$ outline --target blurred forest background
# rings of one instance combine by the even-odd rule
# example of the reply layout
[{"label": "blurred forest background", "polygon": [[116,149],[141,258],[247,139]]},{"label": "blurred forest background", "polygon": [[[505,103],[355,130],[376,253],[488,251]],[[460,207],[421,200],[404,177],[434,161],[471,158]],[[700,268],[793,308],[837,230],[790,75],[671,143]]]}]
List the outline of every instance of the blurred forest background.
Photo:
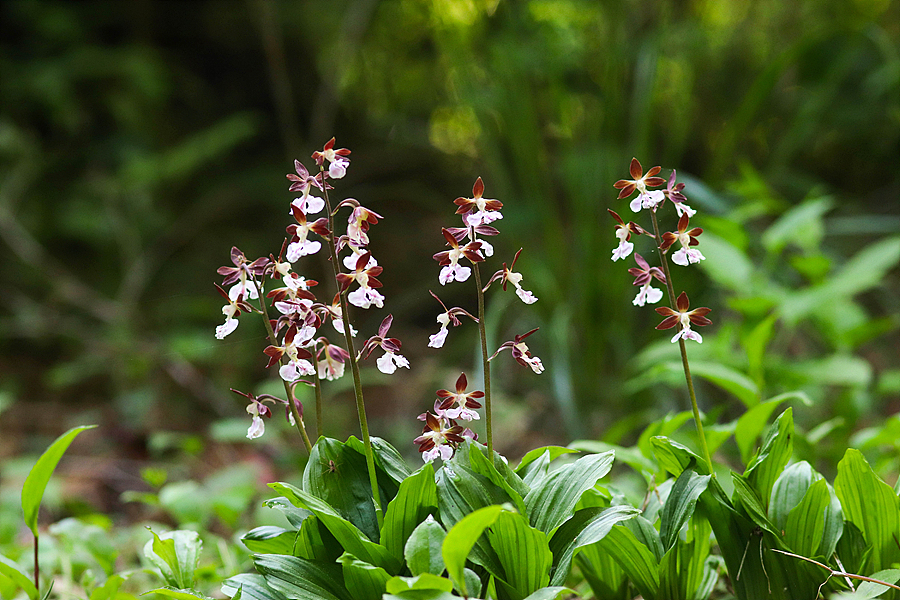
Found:
[{"label": "blurred forest background", "polygon": [[[372,232],[372,249],[384,267],[385,309],[354,313],[364,340],[389,312],[413,369],[387,377],[365,366],[370,428],[414,459],[419,414],[464,370],[477,382],[477,330],[470,323],[452,331],[443,351],[426,348],[439,307],[427,291],[476,312],[472,285],[439,286],[432,254],[442,249],[441,226],[457,225],[452,199],[468,195],[477,175],[505,207],[490,273],[524,246],[518,266],[540,302],[529,308],[495,288],[488,297],[493,346],[539,325],[529,344],[548,369],[537,377],[508,359],[496,362],[496,444],[513,459],[535,445],[589,438],[628,445],[652,419],[689,408],[675,347],[651,308],[634,308],[629,265],[609,261],[616,242],[607,208],[632,215],[611,184],[626,175],[630,158],[677,171],[704,232],[700,247],[707,259],[699,268],[676,269],[676,288],[687,290],[693,305],[713,308],[703,345],[690,345],[703,410],[723,428],[759,402],[792,391],[800,453],[829,477],[848,443],[862,448],[882,475],[895,482],[900,452],[900,280],[900,2],[889,0],[687,0],[663,3],[628,0],[409,0],[44,2],[0,2],[0,458],[6,466],[5,497],[17,495],[13,480],[56,435],[75,424],[102,424],[74,446],[69,472],[84,477],[84,498],[98,507],[113,506],[122,491],[146,487],[140,468],[169,461],[169,478],[200,477],[230,463],[250,462],[264,481],[296,468],[303,455],[292,432],[273,419],[263,439],[248,442],[245,400],[227,390],[278,391],[277,374],[264,371],[264,330],[250,317],[224,342],[213,338],[222,302],[213,285],[234,244],[251,257],[278,252],[289,217],[286,173],[331,137],[353,151],[351,167],[335,194],[357,199],[386,217]],[[339,438],[358,433],[349,377],[326,387],[326,433]],[[305,260],[308,276],[326,282],[321,261]],[[304,396],[310,428],[315,431],[313,398]],[[650,256],[649,240],[637,239],[637,251]]]}]

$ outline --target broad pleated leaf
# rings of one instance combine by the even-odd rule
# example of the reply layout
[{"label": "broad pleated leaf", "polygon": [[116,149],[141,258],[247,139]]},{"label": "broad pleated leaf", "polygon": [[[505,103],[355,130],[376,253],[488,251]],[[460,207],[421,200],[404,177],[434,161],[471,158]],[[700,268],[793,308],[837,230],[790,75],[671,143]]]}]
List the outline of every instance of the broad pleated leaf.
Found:
[{"label": "broad pleated leaf", "polygon": [[38,591],[29,577],[24,573],[20,569],[13,561],[0,554],[0,573],[10,579],[17,586],[22,589],[31,600],[37,600],[38,596]]},{"label": "broad pleated leaf", "polygon": [[397,494],[387,507],[380,538],[381,544],[395,557],[402,561],[406,542],[413,530],[431,514],[436,514],[438,505],[434,471],[431,464],[426,464],[420,470],[406,478],[400,485]]},{"label": "broad pleated leaf", "polygon": [[525,517],[518,513],[501,512],[486,534],[489,542],[496,552],[505,573],[504,580],[522,596],[528,595],[547,585],[550,579],[550,572],[553,561],[546,534],[530,526]]},{"label": "broad pleated leaf", "polygon": [[556,528],[573,515],[575,507],[581,495],[595,485],[597,481],[609,472],[614,458],[613,451],[601,454],[587,455],[570,464],[564,466],[549,475],[534,486],[525,499],[529,519],[532,526],[552,536]]},{"label": "broad pleated leaf", "polygon": [[426,573],[412,577],[393,577],[387,582],[386,591],[390,594],[399,594],[414,590],[432,590],[446,592],[451,592],[453,588],[453,584],[449,579]]},{"label": "broad pleated leaf", "polygon": [[751,461],[744,474],[750,484],[757,492],[764,508],[768,510],[771,492],[775,482],[781,474],[790,459],[793,447],[792,443],[793,429],[792,409],[788,408],[780,415],[769,429],[760,451]]},{"label": "broad pleated leaf", "polygon": [[465,563],[471,550],[486,528],[494,524],[500,513],[504,510],[502,506],[496,505],[481,508],[467,515],[458,522],[449,530],[442,546],[442,554],[448,573],[456,588],[465,595],[466,589],[464,574]]},{"label": "broad pleated leaf", "polygon": [[[458,464],[452,460],[443,465],[436,473],[436,481],[440,518],[443,525],[448,530],[467,515],[483,507],[501,504],[508,501],[506,494],[486,478]],[[500,572],[501,568],[495,552],[486,539],[478,539],[469,557],[472,562],[483,566],[491,572]]]},{"label": "broad pleated leaf", "polygon": [[686,469],[693,467],[705,475],[709,475],[705,460],[685,446],[667,437],[661,436],[654,436],[650,441],[653,453],[661,467],[676,478]]},{"label": "broad pleated leaf", "polygon": [[486,477],[505,492],[520,513],[525,514],[524,496],[531,490],[503,461],[499,459],[499,455],[495,452],[495,460],[492,464],[478,446],[469,443],[469,459],[471,467],[476,473]]},{"label": "broad pleated leaf", "polygon": [[622,525],[616,525],[595,545],[614,558],[644,598],[644,600],[655,600],[659,585],[659,578],[657,561],[649,549],[637,539],[629,529]]},{"label": "broad pleated leaf", "polygon": [[159,569],[168,585],[177,589],[193,588],[195,570],[199,563],[200,554],[202,543],[197,532],[186,530],[177,530],[165,533],[160,536],[151,530],[153,538],[144,545],[144,554],[153,565]]},{"label": "broad pleated leaf", "polygon": [[735,432],[735,441],[739,449],[742,459],[746,464],[750,461],[757,439],[766,426],[772,414],[786,398],[776,397],[756,405],[746,411],[737,421]]},{"label": "broad pleated leaf", "polygon": [[404,556],[408,567],[413,575],[430,574],[437,576],[441,575],[445,568],[442,555],[442,546],[447,533],[439,523],[432,519],[425,519],[412,533],[406,543],[404,551]]},{"label": "broad pleated leaf", "polygon": [[222,592],[229,597],[234,597],[238,590],[241,589],[241,596],[240,600],[286,600],[285,596],[280,592],[276,591],[269,587],[266,583],[265,577],[257,573],[246,573],[239,574],[226,580],[222,583]]},{"label": "broad pleated leaf", "polygon": [[890,567],[892,563],[900,561],[900,547],[897,542],[900,538],[900,500],[890,487],[876,475],[860,452],[854,449],[848,449],[838,465],[838,471],[835,481],[835,491],[841,502],[845,519],[856,525],[872,549],[867,564],[867,572],[876,571]]},{"label": "broad pleated leaf", "polygon": [[704,518],[692,519],[689,529],[688,541],[679,540],[663,556],[659,564],[660,585],[658,594],[660,598],[684,600],[705,600],[717,580],[715,570],[708,562],[711,528]]},{"label": "broad pleated leaf", "polygon": [[283,483],[272,483],[270,487],[283,494],[294,504],[312,511],[315,515],[341,545],[344,550],[369,563],[383,568],[392,574],[396,574],[401,569],[401,561],[396,558],[384,547],[371,541],[368,537],[350,522],[339,515],[334,509],[318,498],[289,484]]},{"label": "broad pleated leaf", "polygon": [[386,583],[391,577],[385,570],[360,560],[348,553],[344,553],[337,561],[341,564],[344,580],[344,584],[354,600],[381,600],[382,596],[386,590]]},{"label": "broad pleated leaf", "polygon": [[789,512],[784,528],[784,542],[793,552],[811,558],[820,555],[818,548],[823,539],[826,509],[830,503],[830,496],[825,479],[820,479],[811,485],[800,503]]},{"label": "broad pleated leaf", "polygon": [[[376,436],[370,436],[376,465],[394,484],[394,490],[407,477],[413,473],[397,450],[388,442]],[[354,436],[350,436],[345,444],[352,448],[365,457],[364,443]],[[393,493],[382,501],[387,502],[393,497]],[[379,484],[385,485],[380,479]]]},{"label": "broad pleated leaf", "polygon": [[179,589],[168,587],[163,588],[157,588],[144,592],[144,594],[156,594],[164,597],[173,598],[177,600],[214,600],[214,599],[199,592],[191,589]]},{"label": "broad pleated leaf", "polygon": [[805,461],[801,461],[786,468],[775,482],[768,511],[769,520],[780,530],[784,529],[787,519],[788,513],[801,502],[810,486],[814,481],[823,478]]},{"label": "broad pleated leaf", "polygon": [[678,539],[680,529],[693,515],[696,503],[700,495],[706,490],[710,478],[709,474],[702,476],[691,470],[685,470],[677,479],[662,510],[661,520],[660,537],[664,547],[667,551],[673,547]]},{"label": "broad pleated leaf", "polygon": [[774,526],[768,518],[765,509],[759,496],[756,490],[748,483],[746,478],[732,471],[732,481],[734,485],[734,501],[733,505],[742,507],[753,522],[759,527],[765,530],[780,539],[780,530]]},{"label": "broad pleated leaf", "polygon": [[556,446],[545,446],[532,449],[524,455],[519,464],[514,471],[521,476],[523,475],[522,471],[532,462],[546,453],[551,461],[565,454],[578,452],[579,451],[571,448]]},{"label": "broad pleated leaf", "polygon": [[275,526],[262,526],[253,529],[241,538],[242,543],[253,553],[266,554],[293,554],[294,544],[298,534],[298,530],[289,530]]},{"label": "broad pleated leaf", "polygon": [[[339,515],[352,523],[373,541],[379,540],[379,531],[372,496],[372,491],[365,457],[352,448],[337,440],[322,437],[315,443],[303,473],[300,489],[325,502]],[[381,487],[380,492],[383,498],[386,491]]]},{"label": "broad pleated leaf", "polygon": [[568,595],[574,593],[572,589],[560,586],[554,586],[550,587],[545,587],[536,591],[525,598],[524,600],[556,600],[564,596],[568,597]]},{"label": "broad pleated leaf", "polygon": [[342,568],[336,564],[323,563],[282,555],[256,555],[253,560],[257,571],[264,576],[267,585],[292,600],[352,600],[351,595],[342,583]]},{"label": "broad pleated leaf", "polygon": [[552,576],[550,583],[554,585],[560,585],[565,581],[569,574],[573,557],[578,550],[597,542],[605,537],[614,525],[632,518],[640,514],[640,509],[625,505],[604,508],[588,508],[577,511],[571,518],[558,528],[550,541],[550,547],[554,560]]},{"label": "broad pleated leaf", "polygon": [[37,527],[38,515],[41,501],[48,482],[52,474],[63,455],[76,436],[82,432],[96,427],[96,425],[74,427],[57,438],[40,457],[27,476],[22,488],[21,501],[25,522],[35,537],[39,536]]}]

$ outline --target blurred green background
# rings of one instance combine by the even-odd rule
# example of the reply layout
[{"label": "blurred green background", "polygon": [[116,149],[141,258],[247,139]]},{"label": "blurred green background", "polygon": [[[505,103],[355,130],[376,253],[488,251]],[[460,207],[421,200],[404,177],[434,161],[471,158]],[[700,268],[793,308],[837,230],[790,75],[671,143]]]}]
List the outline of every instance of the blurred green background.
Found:
[{"label": "blurred green background", "polygon": [[[702,346],[691,345],[703,411],[723,425],[765,400],[792,391],[803,456],[828,474],[848,443],[864,448],[881,474],[897,473],[900,450],[900,281],[900,2],[888,0],[704,0],[665,2],[552,0],[162,1],[4,2],[0,5],[0,304],[0,460],[39,451],[68,426],[96,421],[103,426],[79,452],[101,462],[90,499],[113,504],[122,490],[140,488],[139,467],[172,451],[191,453],[193,475],[245,459],[292,468],[299,454],[289,430],[273,420],[264,439],[247,442],[245,404],[229,387],[257,393],[279,387],[274,373],[266,373],[262,324],[249,318],[224,342],[212,338],[221,316],[215,268],[227,264],[232,244],[252,257],[279,251],[289,216],[286,174],[332,136],[353,151],[351,168],[334,193],[357,199],[386,217],[372,232],[372,249],[384,267],[386,306],[354,317],[365,338],[389,311],[413,369],[386,378],[368,364],[364,373],[372,429],[414,458],[419,413],[432,406],[434,390],[451,386],[462,369],[477,377],[476,327],[454,329],[443,351],[425,348],[439,307],[427,290],[475,313],[473,285],[439,286],[432,254],[442,248],[441,226],[457,225],[452,199],[467,195],[478,175],[505,209],[488,274],[524,246],[518,267],[540,302],[529,308],[495,288],[488,297],[493,346],[540,325],[529,344],[548,369],[536,377],[505,357],[495,364],[496,446],[513,457],[536,445],[586,437],[626,444],[652,419],[689,408],[674,346],[651,308],[635,308],[628,265],[608,259],[616,242],[607,208],[632,216],[612,187],[635,155],[646,167],[676,168],[703,233],[700,248],[708,259],[697,268],[675,268],[676,288],[713,311]],[[348,379],[326,386],[326,433],[342,438],[358,432]],[[328,290],[321,261],[305,260],[302,268]],[[637,252],[651,256],[648,240],[638,239]],[[675,218],[667,210],[662,227],[673,230]],[[304,398],[314,432],[312,398]]]}]

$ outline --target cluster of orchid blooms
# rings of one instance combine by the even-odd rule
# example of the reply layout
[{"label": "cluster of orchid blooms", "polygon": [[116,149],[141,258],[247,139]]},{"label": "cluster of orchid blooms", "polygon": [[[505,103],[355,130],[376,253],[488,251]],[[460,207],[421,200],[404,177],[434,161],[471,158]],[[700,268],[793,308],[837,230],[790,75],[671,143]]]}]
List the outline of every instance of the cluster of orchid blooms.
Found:
[{"label": "cluster of orchid blooms", "polygon": [[[383,271],[369,249],[369,229],[383,217],[351,198],[345,199],[332,208],[327,193],[335,188],[328,181],[343,178],[349,165],[349,149],[334,149],[334,138],[312,156],[320,170],[313,176],[300,161],[295,161],[295,173],[289,174],[290,191],[301,193],[289,206],[294,222],[288,226],[280,254],[249,260],[236,246],[231,250],[231,266],[219,267],[218,272],[224,279],[217,289],[227,302],[222,310],[226,321],[215,329],[216,338],[222,339],[237,329],[240,313],[258,313],[265,317],[270,344],[263,352],[269,357],[267,368],[277,364],[290,399],[283,400],[269,394],[257,396],[233,390],[251,400],[246,410],[253,418],[247,437],[253,439],[264,435],[264,418],[273,416],[268,404],[285,404],[288,421],[295,425],[293,406],[302,419],[302,405],[294,397],[293,388],[300,383],[312,386],[343,376],[347,361],[367,359],[377,348],[384,352],[376,361],[377,369],[390,375],[400,367],[410,368],[410,363],[401,353],[401,341],[387,335],[393,321],[390,314],[382,322],[376,335],[368,338],[354,358],[342,345],[331,342],[320,330],[324,322],[330,320],[338,333],[356,337],[357,331],[345,321],[342,299],[359,308],[383,307],[384,299],[378,277]],[[490,223],[502,218],[500,201],[483,198],[484,186],[480,177],[473,186],[473,197],[454,200],[464,225],[441,230],[449,248],[434,255],[441,267],[439,278],[441,285],[469,280],[473,269],[462,261],[474,265],[493,255],[493,247],[483,238],[500,233]],[[464,373],[457,381],[455,393],[439,389],[433,411],[419,416],[425,423],[423,434],[415,440],[425,461],[449,458],[465,437],[477,438],[475,433],[456,422],[479,419],[477,398],[484,398],[484,391],[465,392],[467,382]],[[331,245],[332,257],[347,252],[340,261],[346,270],[335,274],[337,292],[330,303],[319,301],[311,290],[319,284],[296,273],[294,264],[301,258],[319,253],[323,244],[310,235],[314,234]],[[496,281],[506,290],[511,283],[521,301],[532,305],[538,298],[521,286],[523,276],[513,270],[522,250],[518,250],[509,268],[505,263],[477,293],[482,294]],[[449,308],[432,292],[444,310],[436,317],[441,329],[429,338],[428,347],[442,348],[450,325],[461,325],[460,316],[479,319],[460,307]],[[539,358],[532,355],[524,341],[535,329],[501,345],[491,358],[508,348],[517,362],[540,374],[544,368]],[[350,210],[345,234],[334,233],[334,218],[344,207]],[[265,299],[269,299],[278,316],[270,319]],[[264,284],[267,278],[274,281],[274,288],[266,291]],[[327,208],[326,216],[313,217]]]},{"label": "cluster of orchid blooms", "polygon": [[[618,199],[628,198],[635,192],[639,193],[629,204],[632,211],[637,213],[644,209],[650,210],[656,235],[633,222],[626,223],[615,211],[607,209],[616,222],[615,235],[619,243],[612,253],[612,261],[627,258],[634,251],[634,244],[630,241],[632,235],[646,235],[654,239],[664,261],[671,247],[677,242],[682,246],[671,255],[672,262],[683,267],[698,263],[705,258],[696,247],[699,243],[698,237],[703,231],[700,227],[689,228],[689,221],[697,212],[686,204],[686,198],[683,193],[684,183],[676,183],[676,173],[674,169],[668,181],[658,175],[662,168],[656,165],[645,174],[638,160],[633,158],[630,167],[631,180],[619,180],[613,186],[619,190]],[[692,340],[702,343],[702,338],[690,325],[704,326],[712,322],[705,316],[712,310],[705,307],[689,310],[689,299],[684,291],[674,301],[676,310],[665,306],[654,309],[665,318],[656,328],[667,329],[678,326],[678,331],[671,341]],[[627,270],[634,278],[634,285],[641,288],[632,303],[636,306],[643,306],[648,303],[654,304],[663,298],[663,291],[650,286],[654,278],[669,287],[670,297],[675,294],[667,278],[668,264],[663,261],[663,269],[652,267],[640,254],[634,253],[636,266]],[[678,223],[675,231],[659,234],[656,222],[656,212],[667,200],[671,200],[679,217]],[[650,190],[663,185],[667,187],[661,190]]]}]

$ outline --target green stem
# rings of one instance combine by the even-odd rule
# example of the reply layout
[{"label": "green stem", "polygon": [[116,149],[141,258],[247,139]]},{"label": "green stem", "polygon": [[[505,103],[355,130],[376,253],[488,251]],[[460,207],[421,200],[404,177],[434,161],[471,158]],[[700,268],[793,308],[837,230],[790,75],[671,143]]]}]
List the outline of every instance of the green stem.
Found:
[{"label": "green stem", "polygon": [[316,419],[317,433],[318,437],[322,437],[324,434],[322,396],[321,385],[321,381],[318,374],[318,360],[314,353],[313,361],[315,370],[314,376],[316,405]]},{"label": "green stem", "polygon": [[[715,475],[704,432],[688,361],[685,341],[679,338],[679,345],[681,356],[695,424],[697,430],[702,452],[710,474],[715,478]],[[677,310],[675,294],[668,263],[668,254],[659,248],[662,242],[655,209],[650,211],[658,250],[660,255],[660,259],[666,280],[666,286],[671,308]]]},{"label": "green stem", "polygon": [[373,452],[367,421],[361,379],[350,327],[350,316],[346,295],[340,291],[340,284],[338,280],[339,271],[334,229],[334,220],[330,201],[325,183],[324,166],[320,165],[320,172],[322,176],[324,198],[327,212],[329,235],[327,240],[330,252],[330,260],[340,302],[345,339],[353,378],[356,403],[361,432],[363,439],[367,465],[375,509],[377,522],[380,530],[383,524],[383,513],[378,485]]},{"label": "green stem", "polygon": [[485,321],[484,292],[478,263],[473,263],[473,268],[475,275],[475,280],[477,285],[478,309],[478,320],[480,335],[483,362],[485,405],[485,420],[488,454],[493,458],[492,420],[490,366],[487,344]]},{"label": "green stem", "polygon": [[[311,452],[312,446],[305,428],[305,424],[302,417],[299,412],[294,401],[294,395],[290,383],[282,379],[287,399],[289,409],[294,419],[296,427],[304,443],[307,453]],[[262,287],[254,280],[254,285],[256,286],[264,319],[264,321],[270,343],[274,346],[278,345],[277,339],[270,321],[264,296]],[[284,355],[278,363],[284,365]]]},{"label": "green stem", "polygon": [[38,598],[40,598],[39,568],[39,560],[38,537],[36,534],[34,537],[34,581],[35,587],[38,593]]}]

